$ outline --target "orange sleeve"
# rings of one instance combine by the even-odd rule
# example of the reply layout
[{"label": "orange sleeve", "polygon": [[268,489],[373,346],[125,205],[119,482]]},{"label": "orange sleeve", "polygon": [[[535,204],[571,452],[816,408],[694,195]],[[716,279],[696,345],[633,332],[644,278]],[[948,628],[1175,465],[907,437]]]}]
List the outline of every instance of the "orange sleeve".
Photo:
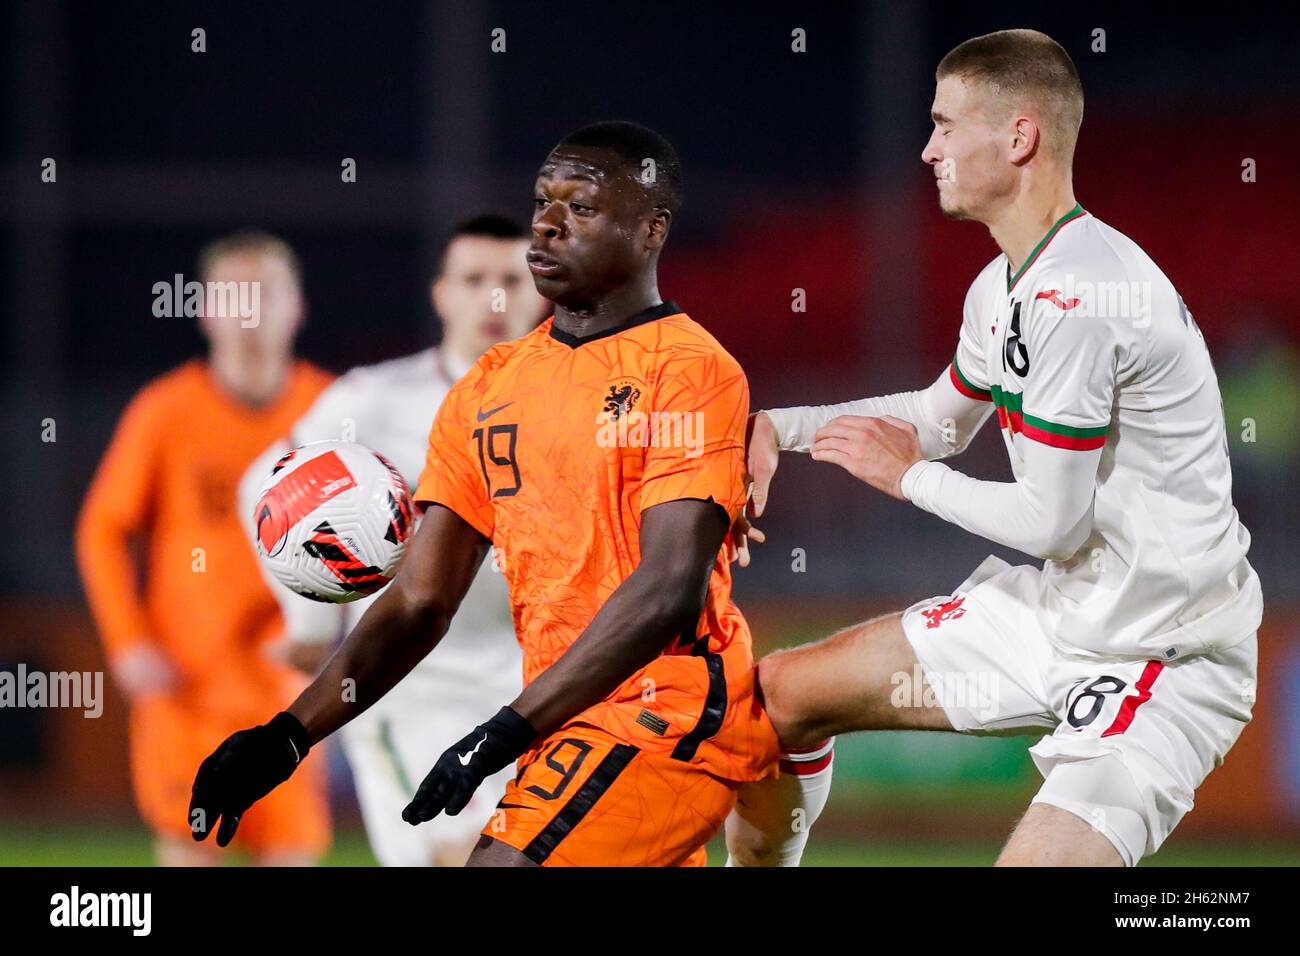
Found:
[{"label": "orange sleeve", "polygon": [[[478,426],[469,424],[464,400],[477,377],[472,371],[447,394],[436,415],[430,433],[425,462],[413,500],[423,504],[438,503],[454,511],[488,539],[493,539],[494,515],[487,493],[481,464],[472,458],[468,449]],[[486,441],[486,426],[478,441]]]},{"label": "orange sleeve", "polygon": [[146,531],[157,480],[158,453],[162,445],[158,412],[162,409],[147,388],[133,399],[120,420],[113,437],[88,490],[76,527],[77,557],[87,598],[107,651],[113,656],[151,637],[152,627],[139,589],[140,571],[131,540]]},{"label": "orange sleeve", "polygon": [[658,439],[647,448],[640,493],[640,506],[643,511],[658,504],[679,499],[711,499],[724,508],[733,521],[745,505],[745,432],[749,407],[749,392],[746,378],[739,364],[724,352],[690,352],[663,364],[652,409],[647,409],[656,423]]}]

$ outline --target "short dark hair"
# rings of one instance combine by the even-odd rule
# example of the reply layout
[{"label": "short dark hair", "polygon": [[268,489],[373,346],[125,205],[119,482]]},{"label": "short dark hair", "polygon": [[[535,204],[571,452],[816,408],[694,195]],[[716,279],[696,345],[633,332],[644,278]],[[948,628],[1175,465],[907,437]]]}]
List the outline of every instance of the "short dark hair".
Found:
[{"label": "short dark hair", "polygon": [[662,208],[674,215],[678,214],[684,198],[681,162],[675,147],[662,135],[638,123],[627,121],[602,121],[584,127],[566,136],[557,146],[585,146],[612,150],[624,161],[638,180],[645,183],[646,159],[653,161],[654,179],[651,185],[650,194],[654,208]]},{"label": "short dark hair", "polygon": [[435,265],[435,277],[441,274],[448,249],[455,240],[462,237],[479,237],[505,241],[525,240],[531,238],[531,229],[519,219],[499,213],[483,213],[460,221],[445,235]]}]

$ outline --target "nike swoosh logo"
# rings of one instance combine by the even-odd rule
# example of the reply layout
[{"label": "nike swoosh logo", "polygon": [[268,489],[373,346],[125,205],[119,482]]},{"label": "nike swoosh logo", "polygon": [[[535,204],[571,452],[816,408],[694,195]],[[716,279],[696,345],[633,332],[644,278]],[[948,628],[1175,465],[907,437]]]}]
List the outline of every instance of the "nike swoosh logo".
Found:
[{"label": "nike swoosh logo", "polygon": [[512,401],[485,412],[481,410],[476,412],[476,417],[478,422],[482,422],[504,409],[510,406],[514,402]]},{"label": "nike swoosh logo", "polygon": [[484,736],[472,750],[466,754],[458,755],[458,760],[462,766],[468,766],[472,758],[487,739],[486,733]]}]

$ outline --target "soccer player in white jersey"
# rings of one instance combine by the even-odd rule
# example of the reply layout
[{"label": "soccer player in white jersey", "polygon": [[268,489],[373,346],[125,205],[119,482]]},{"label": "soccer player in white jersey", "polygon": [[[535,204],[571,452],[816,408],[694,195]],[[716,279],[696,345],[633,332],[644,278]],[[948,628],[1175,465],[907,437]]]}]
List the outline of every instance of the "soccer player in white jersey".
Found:
[{"label": "soccer player in white jersey", "polygon": [[[429,766],[471,726],[491,716],[501,700],[516,697],[521,687],[521,652],[514,633],[505,579],[492,561],[483,563],[439,649],[343,731],[343,748],[352,769],[371,847],[382,865],[463,865],[513,771],[509,769],[487,781],[459,816],[444,815],[417,829],[400,818]],[[491,345],[526,334],[543,315],[545,304],[537,293],[525,260],[531,233],[505,216],[483,215],[466,221],[452,231],[431,289],[432,302],[444,328],[441,346],[375,365],[354,368],[325,390],[285,441],[268,450],[248,471],[240,490],[244,513],[251,515],[257,489],[277,459],[290,448],[311,441],[338,439],[356,441],[388,457],[413,488],[423,466],[432,419],[448,390]],[[285,614],[288,659],[314,674],[337,639],[353,627],[374,598],[338,605],[311,602],[278,585],[273,588]]]},{"label": "soccer player in white jersey", "polygon": [[[780,448],[837,464],[866,483],[971,532],[1045,561],[1042,568],[989,558],[953,591],[760,662],[760,677],[767,708],[786,747],[857,729],[933,729],[978,734],[1045,734],[1029,750],[1045,781],[997,859],[1003,865],[1132,865],[1156,850],[1192,806],[1195,788],[1223,759],[1251,716],[1256,674],[1256,632],[1262,616],[1261,586],[1246,557],[1250,539],[1233,506],[1226,434],[1216,376],[1199,329],[1169,279],[1135,243],[1079,205],[1072,189],[1072,159],[1083,110],[1082,84],[1066,51],[1042,33],[1015,29],[967,40],[937,66],[932,135],[920,158],[934,169],[940,206],[947,216],[983,223],[1002,251],[969,287],[954,360],[928,388],[836,405],[773,410],[755,416],[750,449],[754,512],[761,515]],[[978,481],[938,461],[959,453],[995,411],[1012,465],[1013,481]],[[925,686],[898,692],[918,672]]]}]

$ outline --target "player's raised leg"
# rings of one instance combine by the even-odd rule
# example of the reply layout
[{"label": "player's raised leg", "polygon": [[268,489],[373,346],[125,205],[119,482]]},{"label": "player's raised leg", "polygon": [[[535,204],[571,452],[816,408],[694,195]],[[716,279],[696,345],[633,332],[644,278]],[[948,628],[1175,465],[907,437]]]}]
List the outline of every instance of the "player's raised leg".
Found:
[{"label": "player's raised leg", "polygon": [[819,642],[771,654],[758,663],[759,683],[766,707],[784,748],[808,747],[842,732],[870,729],[953,730],[943,708],[923,694],[896,695],[901,681],[911,681],[921,672],[917,657],[902,628],[902,614],[897,612],[848,627]]}]

